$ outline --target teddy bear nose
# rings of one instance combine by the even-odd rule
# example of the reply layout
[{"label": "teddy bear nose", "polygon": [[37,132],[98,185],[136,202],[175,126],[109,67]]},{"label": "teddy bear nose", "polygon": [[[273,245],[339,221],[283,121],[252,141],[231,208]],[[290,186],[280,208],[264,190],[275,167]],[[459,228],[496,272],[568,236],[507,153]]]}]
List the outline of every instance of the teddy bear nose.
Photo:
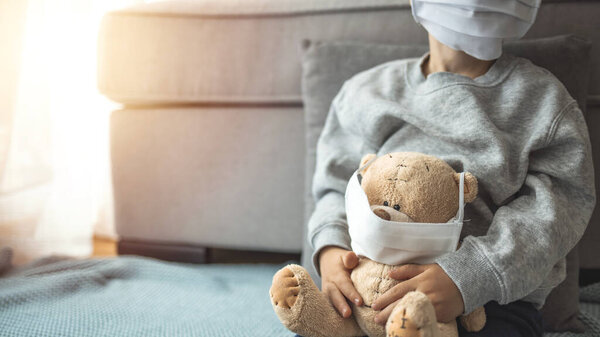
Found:
[{"label": "teddy bear nose", "polygon": [[388,221],[391,219],[391,215],[385,210],[380,208],[374,210],[374,213],[381,218]]}]

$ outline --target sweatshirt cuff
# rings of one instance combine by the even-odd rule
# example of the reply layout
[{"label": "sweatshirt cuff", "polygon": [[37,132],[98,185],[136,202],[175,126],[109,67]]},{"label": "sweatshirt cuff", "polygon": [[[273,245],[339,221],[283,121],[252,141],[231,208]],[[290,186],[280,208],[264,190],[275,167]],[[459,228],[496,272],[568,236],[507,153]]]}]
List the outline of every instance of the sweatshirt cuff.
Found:
[{"label": "sweatshirt cuff", "polygon": [[461,293],[463,299],[465,310],[464,314],[470,313],[493,299],[503,304],[505,297],[503,283],[499,274],[490,262],[488,258],[478,246],[472,241],[473,237],[467,237],[457,251],[443,255],[434,261],[436,262],[455,283]]},{"label": "sweatshirt cuff", "polygon": [[320,277],[319,258],[320,251],[327,246],[335,246],[349,250],[351,250],[350,243],[350,238],[346,226],[335,224],[329,224],[323,226],[312,238],[311,243],[313,250],[312,261],[316,271]]}]

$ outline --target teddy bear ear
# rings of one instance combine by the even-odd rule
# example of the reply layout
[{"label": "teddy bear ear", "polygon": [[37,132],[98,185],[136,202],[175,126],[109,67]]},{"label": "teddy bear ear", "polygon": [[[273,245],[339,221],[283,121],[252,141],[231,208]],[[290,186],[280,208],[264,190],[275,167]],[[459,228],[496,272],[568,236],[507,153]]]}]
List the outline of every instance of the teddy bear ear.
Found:
[{"label": "teddy bear ear", "polygon": [[[376,157],[376,154],[371,153],[363,156],[360,162],[360,163],[359,167],[363,167],[365,165],[374,158]],[[366,168],[359,173],[364,174],[365,171],[366,173],[367,168]]]},{"label": "teddy bear ear", "polygon": [[[466,203],[470,203],[476,199],[478,192],[478,183],[476,177],[472,174],[468,172],[465,172],[464,179],[464,199]],[[457,184],[461,183],[460,182],[460,173],[454,173],[454,179]]]}]

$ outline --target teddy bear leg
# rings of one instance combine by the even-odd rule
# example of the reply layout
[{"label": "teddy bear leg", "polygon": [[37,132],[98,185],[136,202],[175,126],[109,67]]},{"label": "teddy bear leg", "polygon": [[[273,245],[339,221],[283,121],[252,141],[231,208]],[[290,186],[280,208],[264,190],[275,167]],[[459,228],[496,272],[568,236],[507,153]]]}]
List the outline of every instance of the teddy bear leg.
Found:
[{"label": "teddy bear leg", "polygon": [[443,337],[458,337],[458,329],[457,325],[456,320],[452,320],[451,322],[445,323],[438,322],[437,324],[440,332],[440,336]]},{"label": "teddy bear leg", "polygon": [[467,331],[472,332],[477,332],[483,329],[484,325],[485,327],[486,319],[485,311],[484,307],[479,307],[472,312],[466,315],[460,316],[460,323]]},{"label": "teddy bear leg", "polygon": [[290,330],[305,337],[347,337],[364,335],[353,317],[345,319],[339,315],[324,293],[319,290],[305,269],[298,265],[289,265],[276,272],[270,291],[271,301],[274,309],[281,322]]},{"label": "teddy bear leg", "polygon": [[413,291],[406,294],[395,307],[387,321],[386,326],[386,337],[440,337],[440,331],[436,319],[435,312],[433,306],[425,294],[417,291]]}]

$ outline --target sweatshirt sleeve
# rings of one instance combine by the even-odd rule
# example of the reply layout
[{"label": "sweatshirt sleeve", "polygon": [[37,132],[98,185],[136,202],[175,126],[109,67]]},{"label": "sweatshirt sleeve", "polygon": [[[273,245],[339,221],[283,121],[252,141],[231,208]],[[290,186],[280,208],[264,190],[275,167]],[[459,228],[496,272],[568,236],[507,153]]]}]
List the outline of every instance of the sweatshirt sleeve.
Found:
[{"label": "sweatshirt sleeve", "polygon": [[320,274],[318,259],[320,251],[327,246],[336,246],[350,250],[350,240],[346,218],[345,205],[345,191],[348,181],[359,165],[361,156],[374,150],[366,147],[361,137],[349,126],[344,126],[340,121],[342,109],[339,102],[345,91],[343,87],[334,100],[332,104],[323,129],[317,144],[315,173],[313,179],[312,192],[316,205],[308,224],[308,240],[314,250],[312,258],[316,270]]},{"label": "sweatshirt sleeve", "polygon": [[521,189],[514,200],[498,208],[486,235],[478,237],[467,236],[458,251],[442,256],[436,261],[456,284],[461,292],[466,314],[492,300],[505,304],[521,299],[540,287],[558,261],[565,257],[583,235],[595,204],[594,176],[589,138],[583,115],[574,102],[563,109],[553,122],[543,146],[530,152],[528,173]]}]

